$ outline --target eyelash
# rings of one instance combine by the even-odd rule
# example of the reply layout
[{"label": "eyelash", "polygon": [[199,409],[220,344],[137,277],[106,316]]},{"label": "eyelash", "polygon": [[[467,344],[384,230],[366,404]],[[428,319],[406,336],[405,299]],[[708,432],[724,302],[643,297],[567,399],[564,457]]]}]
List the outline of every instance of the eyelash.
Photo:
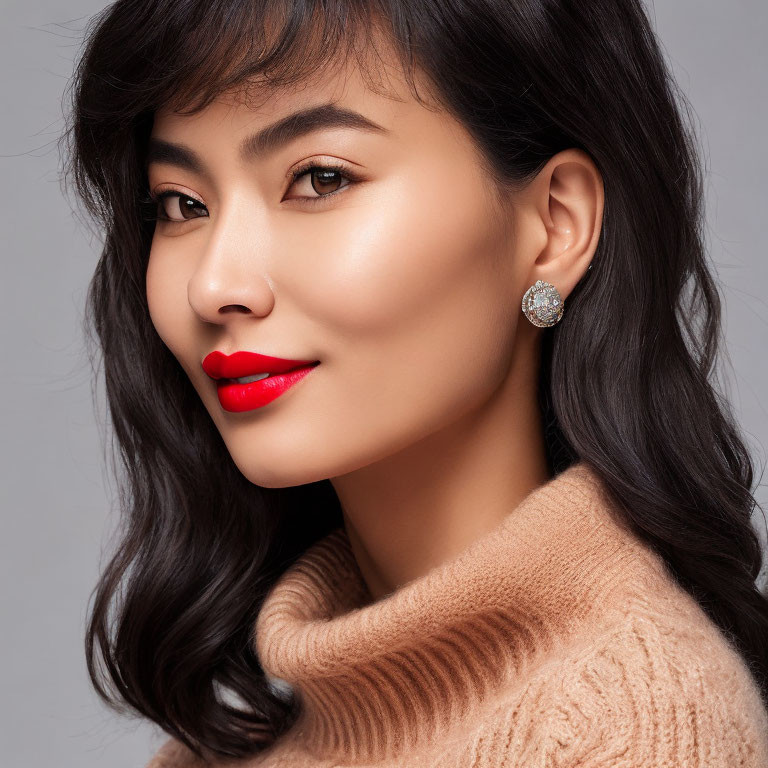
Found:
[{"label": "eyelash", "polygon": [[[338,193],[360,180],[357,176],[349,171],[346,166],[339,164],[322,164],[315,161],[310,161],[291,172],[289,189],[300,178],[316,170],[327,171],[335,171],[341,174],[342,178],[351,183],[331,192],[312,197],[296,198],[314,205]],[[204,218],[204,216],[193,217],[192,219],[178,220],[172,219],[164,214],[162,203],[164,199],[172,197],[184,198],[192,200],[200,206],[205,207],[203,203],[190,195],[183,194],[179,191],[168,189],[154,195],[150,194],[139,201],[144,214],[143,218],[147,221],[161,221],[170,223],[179,224],[198,218]]]}]

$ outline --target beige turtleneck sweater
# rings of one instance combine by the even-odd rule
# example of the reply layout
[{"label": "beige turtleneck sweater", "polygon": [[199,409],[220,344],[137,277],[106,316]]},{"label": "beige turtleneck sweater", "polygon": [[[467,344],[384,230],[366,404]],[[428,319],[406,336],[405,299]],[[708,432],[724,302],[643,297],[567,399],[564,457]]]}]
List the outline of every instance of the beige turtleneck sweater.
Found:
[{"label": "beige turtleneck sweater", "polygon": [[[267,674],[289,684],[299,695],[303,708],[296,724],[264,752],[241,761],[221,760],[211,765],[247,768],[607,768],[768,768],[768,713],[745,663],[690,595],[675,582],[659,556],[630,532],[613,508],[596,474],[580,462],[533,491],[495,528],[453,558],[380,600],[372,602],[342,527],[310,547],[274,584],[255,624],[254,643]],[[147,768],[195,768],[205,765],[172,738],[159,750]]]}]

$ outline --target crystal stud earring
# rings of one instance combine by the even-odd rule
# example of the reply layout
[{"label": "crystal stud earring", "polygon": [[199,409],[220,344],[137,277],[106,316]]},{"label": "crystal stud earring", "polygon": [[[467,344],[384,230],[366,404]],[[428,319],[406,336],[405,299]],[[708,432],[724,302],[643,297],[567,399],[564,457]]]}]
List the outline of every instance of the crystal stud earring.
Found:
[{"label": "crystal stud earring", "polygon": [[549,327],[554,325],[562,318],[564,307],[564,301],[553,284],[538,279],[524,294],[522,300],[522,311],[529,321],[537,327]]}]

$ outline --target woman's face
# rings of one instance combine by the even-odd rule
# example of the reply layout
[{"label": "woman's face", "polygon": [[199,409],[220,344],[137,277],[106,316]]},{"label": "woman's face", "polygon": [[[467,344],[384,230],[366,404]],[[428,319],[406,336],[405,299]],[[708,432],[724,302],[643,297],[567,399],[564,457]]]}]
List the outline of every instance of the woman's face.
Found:
[{"label": "woman's face", "polygon": [[[445,112],[429,110],[414,100],[404,81],[393,81],[400,99],[375,94],[354,69],[291,91],[275,91],[255,109],[229,95],[192,117],[160,111],[155,118],[148,174],[151,193],[178,192],[164,199],[159,211],[174,221],[157,221],[146,276],[149,310],[156,330],[190,378],[240,470],[253,484],[282,488],[339,476],[389,456],[450,424],[493,397],[509,372],[522,297],[531,266],[517,259],[511,207],[502,213],[468,132]],[[202,362],[215,349],[227,355],[240,351],[320,363],[281,395],[262,406],[234,412],[221,404],[216,381],[203,369]],[[244,145],[251,150],[240,155],[242,142],[293,113],[333,104],[306,121],[301,118]],[[158,142],[183,146],[197,163],[185,162]],[[358,112],[363,118],[334,118],[333,108]]]}]

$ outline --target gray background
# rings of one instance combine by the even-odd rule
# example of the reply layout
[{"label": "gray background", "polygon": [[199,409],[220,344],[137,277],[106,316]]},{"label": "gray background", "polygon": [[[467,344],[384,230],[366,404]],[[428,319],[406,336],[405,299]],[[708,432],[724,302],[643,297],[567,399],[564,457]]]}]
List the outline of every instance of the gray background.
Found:
[{"label": "gray background", "polygon": [[[83,643],[86,606],[114,530],[115,488],[105,453],[103,388],[100,382],[94,393],[81,330],[85,290],[99,252],[99,239],[75,219],[59,185],[56,141],[63,127],[62,98],[87,18],[106,4],[95,0],[3,0],[0,46],[3,116],[0,126],[0,194],[2,198],[2,354],[4,358],[2,388],[0,587],[1,626],[0,641],[0,763],[17,768],[142,767],[165,737],[144,722],[119,718],[100,705],[86,678]],[[655,23],[680,83],[697,112],[708,165],[708,236],[725,298],[725,328],[731,363],[729,393],[762,473],[768,439],[766,336],[768,332],[768,263],[765,246],[768,100],[765,87],[768,70],[768,4],[763,0],[655,0]],[[768,490],[763,483],[756,493],[759,502],[768,509]]]}]

